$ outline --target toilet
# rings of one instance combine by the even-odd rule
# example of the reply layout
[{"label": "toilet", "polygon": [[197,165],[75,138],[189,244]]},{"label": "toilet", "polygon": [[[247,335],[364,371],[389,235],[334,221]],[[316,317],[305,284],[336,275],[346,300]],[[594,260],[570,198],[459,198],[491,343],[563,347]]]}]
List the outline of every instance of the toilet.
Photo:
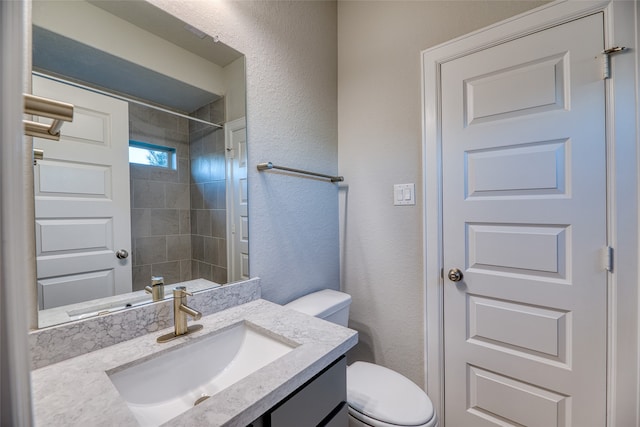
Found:
[{"label": "toilet", "polygon": [[[358,361],[347,367],[347,399],[349,418],[349,427],[438,427],[438,421],[431,401],[424,391],[406,377],[390,369],[370,363]],[[285,305],[288,308],[347,327],[349,311],[352,296],[338,291],[327,289],[304,296]]]}]

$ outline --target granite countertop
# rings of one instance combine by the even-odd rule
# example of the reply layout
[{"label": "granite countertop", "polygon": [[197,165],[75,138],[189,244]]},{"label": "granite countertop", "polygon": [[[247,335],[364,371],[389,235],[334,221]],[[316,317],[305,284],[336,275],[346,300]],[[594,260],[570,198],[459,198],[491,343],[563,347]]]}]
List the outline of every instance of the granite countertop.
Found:
[{"label": "granite countertop", "polygon": [[[38,311],[38,327],[43,328],[76,320],[81,320],[90,317],[94,317],[102,313],[108,313],[124,309],[125,304],[129,303],[132,307],[152,302],[152,296],[143,290],[128,293],[82,302]],[[186,286],[188,291],[193,292],[220,287],[220,284],[204,279],[195,279],[188,281],[165,285],[164,287],[165,299],[172,299],[172,289],[177,286]]]},{"label": "granite countertop", "polygon": [[205,327],[202,331],[162,344],[155,342],[158,336],[171,332],[172,327],[32,371],[32,388],[36,426],[137,426],[138,422],[110,380],[107,372],[183,344],[196,341],[241,322],[245,322],[298,345],[292,351],[164,424],[168,426],[245,426],[259,417],[355,345],[357,341],[357,332],[292,310],[265,300],[259,299],[202,318],[198,323]]}]

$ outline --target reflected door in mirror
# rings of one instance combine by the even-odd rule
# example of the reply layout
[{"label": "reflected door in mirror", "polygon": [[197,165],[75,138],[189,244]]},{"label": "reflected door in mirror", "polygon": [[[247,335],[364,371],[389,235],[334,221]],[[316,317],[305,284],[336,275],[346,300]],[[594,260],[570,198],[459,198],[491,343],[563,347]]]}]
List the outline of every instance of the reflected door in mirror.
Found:
[{"label": "reflected door in mirror", "polygon": [[44,150],[44,157],[34,168],[37,273],[39,308],[45,309],[123,293],[131,291],[131,264],[128,258],[118,258],[115,253],[122,249],[130,251],[130,211],[128,149],[128,108],[127,103],[39,77],[33,77],[33,94],[74,104],[74,121],[64,125],[59,142],[34,138],[34,147]]}]

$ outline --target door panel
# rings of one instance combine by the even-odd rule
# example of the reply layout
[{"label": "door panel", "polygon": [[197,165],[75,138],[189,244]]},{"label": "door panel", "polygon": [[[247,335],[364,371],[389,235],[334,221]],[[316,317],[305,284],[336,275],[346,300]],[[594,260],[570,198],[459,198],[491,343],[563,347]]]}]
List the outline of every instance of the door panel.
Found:
[{"label": "door panel", "polygon": [[248,169],[246,120],[242,118],[226,124],[225,131],[228,154],[227,181],[227,190],[228,194],[227,203],[229,231],[228,236],[228,281],[230,282],[249,279],[249,235],[248,212]]},{"label": "door panel", "polygon": [[567,158],[567,152],[570,148],[569,140],[543,141],[527,144],[505,147],[499,147],[481,150],[470,150],[465,153],[466,173],[466,197],[483,197],[542,196],[556,195],[561,196],[567,196],[566,177],[568,171]]},{"label": "door panel", "polygon": [[34,146],[44,150],[44,157],[34,168],[34,182],[36,221],[36,247],[39,306],[44,309],[132,291],[130,258],[119,260],[114,253],[120,249],[131,250],[128,148],[128,105],[124,102],[39,77],[33,77],[33,94],[74,104],[74,122],[64,124],[59,142],[34,137]]},{"label": "door panel", "polygon": [[470,398],[469,412],[493,425],[508,426],[514,425],[532,427],[562,427],[571,425],[568,411],[570,403],[570,398],[526,383],[469,365],[468,370]]},{"label": "door panel", "polygon": [[445,272],[456,267],[464,272],[461,282],[444,282],[445,400],[446,423],[451,427],[500,426],[559,426],[602,427],[605,423],[606,391],[606,314],[607,274],[602,261],[606,240],[605,100],[599,53],[603,50],[603,14],[596,14],[462,57],[442,65],[443,243]]}]

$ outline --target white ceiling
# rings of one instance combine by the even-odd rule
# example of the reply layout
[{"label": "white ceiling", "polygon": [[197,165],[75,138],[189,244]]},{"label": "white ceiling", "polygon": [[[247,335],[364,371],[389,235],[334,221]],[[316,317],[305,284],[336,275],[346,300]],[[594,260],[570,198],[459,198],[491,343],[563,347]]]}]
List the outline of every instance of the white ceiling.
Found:
[{"label": "white ceiling", "polygon": [[134,25],[204,58],[222,67],[226,66],[243,55],[241,53],[223,43],[215,42],[211,34],[201,39],[193,33],[185,28],[185,23],[164,11],[144,1],[86,0],[91,4],[104,10]]}]

